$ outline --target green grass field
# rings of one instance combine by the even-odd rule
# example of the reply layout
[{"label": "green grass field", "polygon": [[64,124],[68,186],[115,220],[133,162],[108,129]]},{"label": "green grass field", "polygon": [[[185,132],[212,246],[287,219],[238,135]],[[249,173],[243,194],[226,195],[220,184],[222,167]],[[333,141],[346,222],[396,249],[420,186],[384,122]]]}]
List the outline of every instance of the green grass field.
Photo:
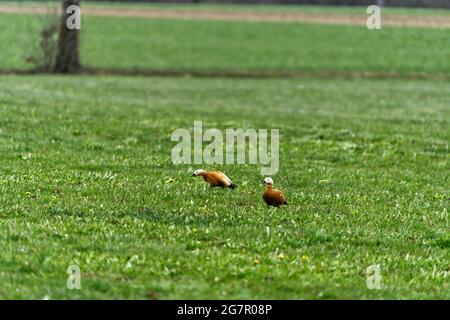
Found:
[{"label": "green grass field", "polygon": [[[362,27],[302,24],[84,17],[82,31],[81,58],[85,66],[112,69],[295,71],[350,73],[392,73],[400,76],[422,74],[429,79],[354,79],[314,77],[260,79],[116,76],[0,75],[0,299],[121,299],[450,299],[449,277],[450,245],[448,214],[449,196],[450,85],[448,80],[431,80],[437,75],[450,75],[449,29],[391,28],[371,32]],[[267,209],[261,197],[263,190],[258,165],[173,165],[171,133],[178,128],[192,128],[194,120],[202,120],[204,128],[280,128],[280,172],[274,176],[275,186],[285,191],[289,205],[279,209]],[[0,14],[0,42],[9,44],[0,48],[0,69],[31,69],[24,59],[36,49],[36,33],[45,23],[45,17]],[[189,176],[199,167],[223,170],[239,187],[234,190],[211,190],[201,179]],[[366,268],[377,263],[381,266],[382,290],[368,290]],[[67,266],[75,264],[81,268],[81,290],[67,290]],[[251,7],[226,6],[227,10],[247,10]],[[414,10],[400,9],[401,14],[419,14]],[[334,10],[329,8],[308,7],[304,10]]]},{"label": "green grass field", "polygon": [[[378,31],[369,31],[364,27],[290,23],[201,21],[102,17],[83,17],[81,56],[83,64],[92,67],[119,69],[137,68],[141,69],[190,70],[304,71],[313,72],[374,72],[408,74],[427,73],[435,75],[450,74],[450,34],[447,29],[411,28],[388,28]],[[44,16],[17,15],[2,15],[0,22],[0,42],[12,44],[0,50],[0,68],[23,69],[34,67],[25,62],[27,57],[33,54],[38,48],[38,31],[50,20]]]},{"label": "green grass field", "polygon": [[[448,83],[419,81],[345,80],[244,80],[101,77],[4,77],[0,78],[0,110],[0,188],[1,248],[0,297],[9,298],[278,298],[449,298],[448,275],[449,248],[448,225],[448,128],[450,93]],[[211,190],[202,181],[189,176],[196,166],[172,165],[170,133],[177,128],[190,128],[197,119],[203,120],[205,128],[281,128],[280,172],[274,177],[277,186],[286,192],[290,205],[279,210],[266,208],[262,201],[259,168],[253,165],[220,167],[240,186],[235,190]],[[66,290],[66,267],[74,262],[82,269],[82,291]],[[378,262],[382,268],[382,290],[367,290],[365,268]]]}]

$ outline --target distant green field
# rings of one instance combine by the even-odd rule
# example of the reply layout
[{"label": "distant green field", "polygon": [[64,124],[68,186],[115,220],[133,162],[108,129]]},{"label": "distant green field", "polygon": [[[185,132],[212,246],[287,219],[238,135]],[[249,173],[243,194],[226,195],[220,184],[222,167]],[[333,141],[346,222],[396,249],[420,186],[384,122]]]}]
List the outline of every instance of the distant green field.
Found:
[{"label": "distant green field", "polygon": [[[144,20],[124,19],[119,22],[113,18],[92,18],[87,24],[83,47],[86,64],[93,66],[124,68],[131,65],[137,67],[163,69],[197,69],[222,70],[226,69],[261,70],[353,71],[418,72],[439,72],[450,73],[450,34],[448,30],[391,28],[372,33],[363,27],[302,24],[202,21]],[[123,50],[121,43],[127,43],[129,50]],[[122,30],[132,33],[131,37]]]},{"label": "distant green field", "polygon": [[[0,81],[0,246],[0,298],[70,299],[75,298],[252,298],[352,298],[432,298],[449,299],[448,159],[450,87],[445,82],[392,80],[245,80],[102,77],[1,76]],[[281,209],[268,209],[262,202],[259,169],[256,165],[220,166],[239,187],[235,190],[211,190],[201,180],[188,176],[198,166],[172,165],[170,133],[177,128],[191,128],[194,120],[203,120],[205,128],[277,128],[281,130],[280,171],[274,178],[276,186],[285,191],[290,205]],[[366,286],[366,267],[381,264],[382,290],[369,290]],[[66,269],[71,263],[81,267],[82,290],[66,289]]]},{"label": "distant green field", "polygon": [[[83,64],[90,67],[186,70],[274,70],[323,72],[324,71],[347,72],[352,71],[389,72],[407,74],[417,73],[450,74],[450,34],[447,29],[413,28],[387,28],[377,31],[369,31],[365,27],[286,23],[202,21],[98,17],[83,17],[81,55]],[[0,42],[11,43],[0,50],[0,68],[29,68],[33,66],[25,62],[25,58],[37,50],[39,30],[49,18],[24,15],[2,15],[0,21]]]}]

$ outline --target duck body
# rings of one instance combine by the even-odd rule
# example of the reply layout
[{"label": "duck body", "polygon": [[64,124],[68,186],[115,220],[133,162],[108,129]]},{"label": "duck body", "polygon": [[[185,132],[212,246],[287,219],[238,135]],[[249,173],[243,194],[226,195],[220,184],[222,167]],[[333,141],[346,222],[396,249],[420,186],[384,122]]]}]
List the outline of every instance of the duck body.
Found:
[{"label": "duck body", "polygon": [[265,178],[263,182],[266,188],[262,196],[264,200],[268,207],[272,206],[274,207],[278,207],[282,205],[287,205],[287,203],[286,199],[284,195],[280,190],[274,189],[273,188],[273,180],[270,178]]},{"label": "duck body", "polygon": [[233,189],[237,187],[236,186],[223,172],[219,171],[211,171],[209,172],[205,170],[196,170],[193,175],[194,176],[202,176],[205,182],[209,183],[212,188],[214,187],[229,188]]}]

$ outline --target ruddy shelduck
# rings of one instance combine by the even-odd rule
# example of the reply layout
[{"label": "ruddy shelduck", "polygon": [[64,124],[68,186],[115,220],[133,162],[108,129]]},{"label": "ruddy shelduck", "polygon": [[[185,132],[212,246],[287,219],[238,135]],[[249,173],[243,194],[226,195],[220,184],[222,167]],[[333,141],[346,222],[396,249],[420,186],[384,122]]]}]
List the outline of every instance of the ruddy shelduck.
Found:
[{"label": "ruddy shelduck", "polygon": [[205,170],[199,169],[194,172],[192,176],[202,176],[204,180],[205,181],[210,184],[211,187],[216,187],[229,188],[233,189],[237,186],[223,173],[219,171],[211,171],[209,172]]},{"label": "ruddy shelduck", "polygon": [[267,177],[263,180],[263,183],[265,187],[265,191],[263,194],[263,198],[268,207],[272,206],[277,207],[281,206],[282,205],[287,205],[287,203],[286,199],[284,195],[280,190],[274,189],[273,188],[273,181],[271,178]]}]

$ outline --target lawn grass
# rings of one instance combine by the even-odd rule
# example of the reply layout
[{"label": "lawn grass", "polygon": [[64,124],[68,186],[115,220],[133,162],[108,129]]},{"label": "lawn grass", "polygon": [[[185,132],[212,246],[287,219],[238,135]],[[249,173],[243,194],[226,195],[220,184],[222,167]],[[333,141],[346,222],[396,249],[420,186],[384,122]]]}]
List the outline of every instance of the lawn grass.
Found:
[{"label": "lawn grass", "polygon": [[[450,34],[447,30],[390,28],[374,33],[362,27],[352,26],[338,26],[307,24],[290,24],[254,22],[194,21],[147,20],[122,20],[119,24],[115,18],[88,19],[83,47],[86,64],[92,66],[125,68],[131,66],[156,69],[230,70],[296,70],[317,72],[324,71],[368,71],[410,73],[417,72],[450,73]],[[122,50],[122,43],[128,43],[133,52]]]},{"label": "lawn grass", "polygon": [[[450,34],[447,29],[411,28],[388,28],[377,31],[370,31],[363,27],[288,23],[201,21],[100,17],[88,17],[83,18],[82,33],[81,58],[84,65],[90,67],[121,69],[209,70],[270,71],[344,72],[372,72],[408,74],[427,73],[435,76],[441,74],[450,75]],[[25,62],[26,57],[37,51],[39,26],[43,26],[48,19],[42,16],[34,17],[27,15],[2,15],[0,21],[0,42],[12,44],[0,50],[0,69],[11,68],[25,69],[33,66]]]},{"label": "lawn grass", "polygon": [[[116,77],[1,76],[0,81],[0,237],[0,298],[204,298],[385,298],[449,299],[448,159],[450,87],[445,82],[402,80],[328,80],[322,79],[262,80]],[[172,165],[170,133],[177,128],[190,128],[195,120],[202,120],[205,128],[281,128],[280,172],[274,176],[275,186],[285,191],[290,205],[281,209],[267,209],[261,198],[259,167],[254,165],[216,166],[228,174],[239,187],[235,190],[210,190],[201,180],[188,176],[198,165]],[[367,290],[365,270],[371,264],[381,264],[383,290]],[[82,274],[82,289],[70,291],[66,287],[66,268],[71,264],[79,264]]]}]

